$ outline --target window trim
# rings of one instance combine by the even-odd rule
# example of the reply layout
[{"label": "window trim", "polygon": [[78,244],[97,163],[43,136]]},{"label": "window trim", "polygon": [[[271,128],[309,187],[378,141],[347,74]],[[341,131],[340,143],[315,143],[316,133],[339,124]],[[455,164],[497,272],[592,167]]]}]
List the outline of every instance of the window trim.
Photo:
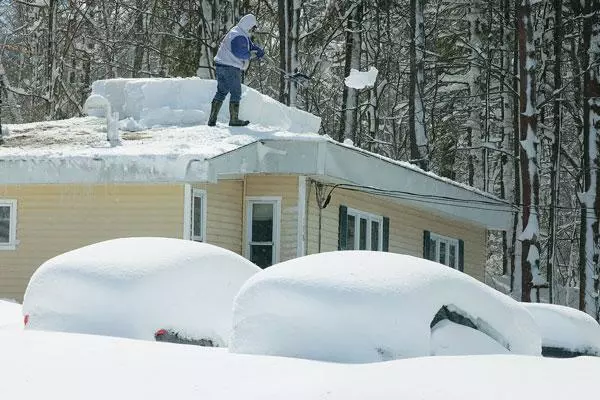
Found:
[{"label": "window trim", "polygon": [[[190,231],[190,236],[191,240],[201,242],[206,242],[207,208],[207,193],[205,189],[192,188],[191,201],[190,208],[191,206]],[[201,198],[201,218],[202,222],[201,231],[201,237],[194,236],[194,200],[197,196]]]},{"label": "window trim", "polygon": [[[355,217],[355,234],[353,248],[354,250],[358,250],[360,242],[360,235],[356,234],[360,229],[360,219],[362,218],[367,220],[366,245],[366,250],[373,251],[383,251],[383,240],[384,236],[383,234],[384,216],[363,211],[349,207],[347,207],[347,216],[351,215]],[[378,246],[378,250],[371,250],[371,230],[373,221],[379,222]],[[346,240],[346,248],[348,244]]]},{"label": "window trim", "polygon": [[18,243],[16,237],[17,215],[17,200],[11,199],[0,199],[0,206],[7,206],[10,208],[9,231],[8,243],[0,243],[0,251],[5,250],[15,250]]},{"label": "window trim", "polygon": [[[194,188],[189,184],[185,184],[184,191],[184,226],[183,239],[207,243],[207,191],[204,189]],[[197,240],[193,233],[193,219],[194,215],[193,204],[195,197],[201,197],[202,199],[201,211],[203,224],[201,231],[201,240]]]},{"label": "window trim", "polygon": [[[430,260],[460,271],[460,262],[459,258],[460,248],[459,239],[446,236],[438,234],[433,232],[429,232],[429,240],[436,240],[436,245],[435,260]],[[454,244],[455,248],[455,267],[450,267],[449,262],[449,247],[448,248],[446,255],[447,263],[441,263],[439,260],[439,245],[441,241],[447,242],[449,246]]]},{"label": "window trim", "polygon": [[245,198],[246,212],[246,234],[245,257],[250,261],[251,253],[251,245],[266,244],[266,242],[257,242],[255,243],[251,241],[252,233],[252,210],[254,204],[273,204],[273,211],[274,215],[273,222],[273,252],[271,265],[278,263],[280,259],[280,251],[281,213],[281,204],[282,198],[279,196],[248,196]]}]

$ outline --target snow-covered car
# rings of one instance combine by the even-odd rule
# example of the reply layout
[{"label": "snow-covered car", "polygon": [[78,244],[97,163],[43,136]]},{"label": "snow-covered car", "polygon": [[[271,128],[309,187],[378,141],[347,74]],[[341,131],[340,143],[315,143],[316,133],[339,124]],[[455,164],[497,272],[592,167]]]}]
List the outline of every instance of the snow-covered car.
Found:
[{"label": "snow-covered car", "polygon": [[191,343],[218,347],[227,345],[231,330],[231,317],[233,300],[243,283],[258,271],[258,267],[240,255],[213,245],[185,240],[168,238],[145,237],[141,238],[121,238],[97,243],[62,254],[47,261],[39,267],[30,280],[24,297],[23,308],[27,329],[59,331],[116,336],[137,339]]},{"label": "snow-covered car", "polygon": [[296,357],[325,361],[361,363],[434,355],[508,353],[540,356],[541,352],[541,336],[531,314],[516,301],[467,275],[437,263],[412,256],[382,252],[358,251],[343,251],[311,255],[280,263],[256,274],[244,285],[235,301],[233,317],[233,333],[230,345],[230,352]]},{"label": "snow-covered car", "polygon": [[21,400],[55,399],[74,400],[136,399],[151,400],[175,399],[180,400],[256,400],[350,400],[374,399],[381,400],[416,399],[439,400],[457,399],[466,400],[529,400],[533,399],[562,400],[573,396],[592,399],[597,396],[597,378],[600,374],[600,359],[593,357],[562,359],[509,355],[499,355],[413,358],[382,363],[354,364],[332,363],[281,357],[233,354],[224,349],[156,343],[112,337],[26,330],[20,332],[0,331],[0,399]]},{"label": "snow-covered car", "polygon": [[526,309],[531,313],[540,329],[542,337],[542,355],[549,357],[572,357],[585,355],[590,356],[600,356],[600,326],[596,320],[586,313],[569,307],[551,304],[531,303],[523,303]]},{"label": "snow-covered car", "polygon": [[19,330],[23,328],[23,318],[22,313],[21,304],[10,300],[0,300],[0,330],[4,330],[13,329]]}]

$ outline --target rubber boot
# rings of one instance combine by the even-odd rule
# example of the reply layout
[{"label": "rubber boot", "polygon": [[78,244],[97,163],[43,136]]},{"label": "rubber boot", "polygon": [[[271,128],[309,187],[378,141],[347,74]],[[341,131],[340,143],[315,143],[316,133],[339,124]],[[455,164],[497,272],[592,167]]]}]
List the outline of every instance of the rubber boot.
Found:
[{"label": "rubber boot", "polygon": [[249,121],[245,120],[241,120],[238,118],[239,114],[239,107],[240,107],[239,103],[230,103],[229,109],[230,113],[230,119],[229,126],[245,126],[249,124]]},{"label": "rubber boot", "polygon": [[211,106],[211,110],[209,119],[207,125],[212,127],[216,125],[218,114],[222,105],[222,101],[214,100],[213,99]]}]

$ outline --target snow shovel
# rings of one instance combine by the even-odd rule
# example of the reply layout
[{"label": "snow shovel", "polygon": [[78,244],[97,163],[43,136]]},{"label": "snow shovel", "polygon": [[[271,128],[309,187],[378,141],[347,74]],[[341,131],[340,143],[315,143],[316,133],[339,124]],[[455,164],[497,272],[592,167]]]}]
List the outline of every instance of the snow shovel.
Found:
[{"label": "snow shovel", "polygon": [[293,73],[289,73],[282,69],[278,67],[274,61],[269,57],[265,54],[263,58],[267,61],[267,67],[284,75],[284,79],[287,79],[291,81],[299,84],[303,84],[311,79],[311,77],[303,73],[297,72]]}]

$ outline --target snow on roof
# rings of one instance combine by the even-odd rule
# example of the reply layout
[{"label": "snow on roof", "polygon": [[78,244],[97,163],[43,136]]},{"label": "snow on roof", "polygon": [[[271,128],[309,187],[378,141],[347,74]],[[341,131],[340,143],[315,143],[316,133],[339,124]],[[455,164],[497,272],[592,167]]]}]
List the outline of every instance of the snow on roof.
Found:
[{"label": "snow on roof", "polygon": [[[7,158],[56,157],[110,157],[169,156],[192,155],[197,158],[209,158],[260,139],[273,138],[319,138],[320,118],[297,109],[288,107],[244,85],[241,109],[241,116],[251,120],[253,125],[246,127],[230,127],[224,122],[228,120],[227,105],[222,106],[218,127],[209,127],[205,125],[210,109],[210,103],[215,91],[215,81],[192,78],[176,79],[114,79],[94,82],[92,94],[85,105],[90,117],[14,125],[8,125],[9,134],[4,138],[5,144],[0,147],[0,156]],[[120,146],[112,147],[107,141],[107,111],[109,116],[117,111],[122,140]],[[110,110],[101,107],[102,101],[88,101],[99,97],[106,100]]]},{"label": "snow on roof", "polygon": [[362,363],[431,355],[431,322],[442,307],[468,318],[482,331],[513,353],[539,355],[541,351],[541,338],[531,315],[517,302],[467,275],[437,263],[408,255],[365,251],[339,251],[301,257],[275,265],[254,275],[242,288],[234,304],[233,329],[230,351],[241,353],[288,356],[328,361]]},{"label": "snow on roof", "polygon": [[202,399],[321,400],[375,399],[380,400],[414,399],[445,400],[451,399],[474,400],[534,399],[559,400],[573,397],[574,393],[585,398],[597,397],[596,381],[600,371],[600,360],[589,357],[562,359],[508,355],[498,356],[427,357],[379,363],[352,365],[287,358],[232,354],[222,349],[139,341],[117,338],[48,332],[0,332],[0,353],[3,361],[0,365],[0,398],[19,400],[61,399],[66,400],[105,400],[110,398],[156,400],[171,398],[182,400]]},{"label": "snow on roof", "polygon": [[[195,78],[172,78],[166,79],[113,79],[94,82],[85,108],[90,116],[56,121],[48,121],[7,126],[8,132],[0,149],[0,181],[11,183],[43,183],[139,182],[207,181],[209,177],[207,160],[260,140],[316,141],[332,143],[341,148],[351,149],[480,195],[502,202],[489,194],[422,170],[408,162],[398,161],[345,144],[338,143],[327,136],[318,135],[320,118],[295,108],[288,107],[253,89],[243,86],[241,117],[252,121],[248,127],[228,127],[228,104],[222,107],[216,128],[206,126],[212,98],[215,92],[215,81]],[[107,140],[107,115],[109,122],[114,118],[119,127],[121,145],[113,146]]]},{"label": "snow on roof", "polygon": [[584,312],[565,306],[551,304],[533,303],[523,303],[523,305],[533,316],[541,331],[542,337],[542,346],[563,349],[574,352],[600,355],[600,326],[594,318]]},{"label": "snow on roof", "polygon": [[154,333],[160,329],[170,329],[181,333],[185,337],[197,339],[207,338],[222,346],[227,344],[231,329],[231,318],[233,299],[244,282],[260,269],[242,256],[227,250],[208,244],[178,239],[149,237],[113,239],[83,247],[57,256],[47,261],[38,268],[31,278],[24,297],[23,312],[30,317],[26,328],[97,334],[154,340]]}]

